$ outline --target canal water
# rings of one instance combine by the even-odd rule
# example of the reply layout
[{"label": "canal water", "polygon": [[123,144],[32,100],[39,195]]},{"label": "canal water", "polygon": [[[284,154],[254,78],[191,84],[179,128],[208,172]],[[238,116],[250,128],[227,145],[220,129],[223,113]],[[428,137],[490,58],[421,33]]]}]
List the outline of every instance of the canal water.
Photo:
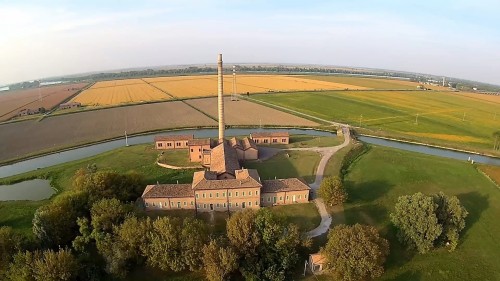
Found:
[{"label": "canal water", "polygon": [[0,201],[21,200],[41,200],[49,198],[55,193],[54,189],[50,186],[50,182],[47,180],[38,179],[34,179],[10,185],[0,185]]},{"label": "canal water", "polygon": [[[4,166],[0,166],[0,178],[11,176],[34,170],[56,165],[85,158],[92,156],[121,147],[125,146],[125,139],[120,139],[68,150],[31,159]],[[359,136],[359,140],[367,143],[427,154],[466,161],[470,156],[475,162],[500,166],[500,159],[496,158],[438,148],[428,147],[428,146],[404,143],[395,141],[363,136]],[[155,136],[163,135],[184,134],[192,134],[197,138],[218,137],[218,129],[193,129],[187,130],[170,131],[138,136],[128,138],[128,144],[132,145],[148,143],[152,143]],[[265,128],[255,129],[247,128],[249,129],[226,129],[226,136],[238,136],[247,135],[253,132],[258,132],[262,131],[271,132],[282,131],[285,129],[269,129]],[[289,134],[301,134],[319,136],[334,136],[335,133],[326,132],[309,129],[288,129]]]}]

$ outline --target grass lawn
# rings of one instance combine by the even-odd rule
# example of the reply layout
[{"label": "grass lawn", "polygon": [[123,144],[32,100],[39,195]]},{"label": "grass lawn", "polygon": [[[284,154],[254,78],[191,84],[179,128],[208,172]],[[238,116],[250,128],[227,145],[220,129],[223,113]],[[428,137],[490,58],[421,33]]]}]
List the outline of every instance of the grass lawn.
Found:
[{"label": "grass lawn", "polygon": [[257,169],[262,180],[280,178],[301,177],[309,183],[314,182],[316,169],[321,157],[318,153],[309,151],[290,151],[288,152],[281,152],[269,159],[263,162],[255,161],[247,162],[243,164],[244,168]]},{"label": "grass lawn", "polygon": [[329,147],[339,145],[344,142],[344,138],[336,136],[332,137],[321,136],[299,135],[290,135],[290,143],[287,145],[280,144],[270,145],[271,147],[282,148],[297,148],[318,147]]},{"label": "grass lawn", "polygon": [[[134,171],[144,175],[147,183],[152,184],[157,182],[166,183],[190,183],[194,170],[171,170],[159,167],[155,162],[159,153],[149,144],[145,144],[119,148],[99,155],[67,163],[1,179],[0,184],[21,181],[26,179],[39,178],[50,178],[52,185],[59,190],[51,199],[56,197],[72,188],[72,178],[77,169],[87,167],[87,165],[95,163],[100,170],[111,170],[122,173],[125,173]],[[31,223],[34,212],[38,207],[49,202],[51,200],[45,200],[41,201],[10,201],[0,202],[0,225],[7,225],[25,233],[31,233]]]},{"label": "grass lawn", "polygon": [[306,232],[311,230],[315,228],[320,224],[321,218],[317,209],[314,203],[310,202],[310,203],[287,205],[269,207],[272,212],[277,215],[284,218],[288,223],[292,223],[297,225],[302,232]]},{"label": "grass lawn", "polygon": [[[500,155],[500,152],[492,149],[494,140],[492,134],[499,128],[500,118],[493,118],[500,107],[500,102],[483,100],[457,93],[430,91],[327,91],[320,92],[283,93],[256,95],[253,98],[325,119],[343,122],[364,128],[361,132],[404,139],[484,152]],[[418,113],[418,124],[415,122]]]},{"label": "grass lawn", "polygon": [[[498,219],[500,215],[500,192],[495,185],[480,173],[470,163],[388,148],[372,146],[370,150],[359,158],[350,168],[345,178],[345,183],[349,196],[349,201],[344,206],[347,223],[352,224],[356,223],[371,224],[377,227],[390,242],[391,253],[386,264],[386,272],[380,280],[500,280],[500,246],[497,235],[500,231]],[[460,244],[454,252],[450,253],[443,249],[437,250],[425,255],[406,250],[396,239],[395,230],[390,224],[389,215],[393,210],[395,202],[399,196],[420,192],[432,194],[440,191],[458,197],[469,213],[466,222],[466,228],[461,234]]]},{"label": "grass lawn", "polygon": [[158,159],[160,163],[176,166],[181,167],[189,167],[200,166],[199,163],[194,163],[189,161],[189,153],[188,149],[174,149],[172,150],[165,150],[161,152],[161,154]]}]

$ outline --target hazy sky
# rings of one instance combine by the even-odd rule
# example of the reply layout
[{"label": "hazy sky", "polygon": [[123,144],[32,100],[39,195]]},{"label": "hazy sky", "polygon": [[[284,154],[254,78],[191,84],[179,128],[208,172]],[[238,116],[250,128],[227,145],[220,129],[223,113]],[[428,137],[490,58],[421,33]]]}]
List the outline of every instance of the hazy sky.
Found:
[{"label": "hazy sky", "polygon": [[42,1],[0,1],[0,85],[8,83],[59,75],[123,68],[180,64],[215,63],[217,53],[222,52],[226,63],[236,62],[261,63],[303,63],[381,68],[443,75],[500,84],[500,0],[402,1],[367,0],[341,1],[241,1],[237,0],[227,1],[126,1]]}]

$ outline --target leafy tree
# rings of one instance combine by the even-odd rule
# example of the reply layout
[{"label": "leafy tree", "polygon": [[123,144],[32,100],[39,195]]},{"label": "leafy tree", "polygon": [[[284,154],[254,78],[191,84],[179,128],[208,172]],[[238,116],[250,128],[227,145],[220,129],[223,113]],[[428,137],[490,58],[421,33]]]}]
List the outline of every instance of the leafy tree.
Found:
[{"label": "leafy tree", "polygon": [[255,254],[258,246],[260,243],[260,238],[257,233],[255,224],[256,212],[250,209],[246,209],[246,210],[234,213],[231,217],[227,220],[226,229],[227,236],[231,244],[234,248],[239,254]]},{"label": "leafy tree", "polygon": [[182,244],[182,255],[184,259],[184,262],[187,268],[192,271],[200,269],[202,262],[202,253],[204,245],[208,242],[209,235],[207,226],[203,221],[190,218],[186,218],[183,220],[183,224],[181,233],[181,237],[183,237]]},{"label": "leafy tree", "polygon": [[442,226],[443,230],[441,234],[438,239],[438,241],[441,245],[449,243],[450,251],[454,250],[458,244],[459,233],[465,228],[465,219],[468,214],[467,210],[461,205],[459,199],[455,196],[450,197],[445,195],[445,194],[441,192],[433,196],[434,201],[438,206],[436,213],[438,219],[438,223]]},{"label": "leafy tree", "polygon": [[56,252],[50,249],[42,252],[38,251],[32,252],[27,251],[23,253],[21,252],[15,255],[14,260],[9,269],[8,276],[9,280],[24,280],[47,281],[76,280],[78,269],[78,264],[76,259],[73,255],[70,250],[62,249]]},{"label": "leafy tree", "polygon": [[238,268],[238,256],[234,250],[230,247],[224,247],[220,245],[217,241],[213,240],[208,244],[203,247],[203,266],[205,270],[207,279],[210,281],[220,281],[229,280],[228,276],[234,271]]},{"label": "leafy tree", "polygon": [[85,193],[78,192],[76,193],[71,193],[67,195],[59,197],[48,205],[42,206],[36,210],[33,220],[33,232],[43,245],[50,247],[54,247],[68,245],[74,238],[78,232],[77,218],[87,215],[88,211],[87,201],[87,197]]},{"label": "leafy tree", "polygon": [[102,199],[96,202],[92,205],[91,212],[91,224],[94,231],[99,232],[110,232],[113,230],[113,226],[121,224],[127,215],[133,211],[133,206],[128,204],[124,204],[117,199],[114,198],[110,199]]},{"label": "leafy tree", "polygon": [[395,211],[390,216],[393,223],[398,229],[398,237],[400,241],[405,243],[411,247],[415,247],[421,253],[425,253],[434,247],[434,241],[442,234],[443,228],[439,223],[436,214],[438,206],[434,201],[432,197],[423,194],[419,192],[412,195],[403,196],[399,197],[395,207]]},{"label": "leafy tree", "polygon": [[135,173],[123,174],[107,171],[96,171],[90,168],[88,169],[79,169],[75,174],[73,183],[74,189],[85,192],[89,194],[89,202],[92,203],[104,198],[115,198],[121,201],[131,201],[139,197],[144,187],[144,181],[142,175]]},{"label": "leafy tree", "polygon": [[131,266],[142,263],[141,245],[148,243],[145,236],[151,224],[150,219],[139,219],[130,215],[120,224],[112,224],[112,231],[107,232],[101,231],[97,231],[91,227],[89,220],[86,218],[79,218],[78,223],[80,226],[80,231],[81,235],[76,238],[73,242],[73,247],[80,252],[88,253],[90,246],[94,247],[104,260],[105,264],[104,268],[106,272],[120,278],[124,278]]},{"label": "leafy tree", "polygon": [[338,278],[344,280],[368,280],[376,278],[382,275],[384,271],[383,265],[389,253],[389,245],[387,240],[381,237],[376,229],[371,226],[357,224],[353,226],[339,225],[330,230],[327,243],[321,252],[327,259],[327,265]]},{"label": "leafy tree", "polygon": [[23,244],[23,238],[20,234],[15,233],[11,227],[3,226],[0,229],[0,280],[4,274],[11,260],[15,253],[22,250]]},{"label": "leafy tree", "polygon": [[346,201],[348,197],[347,193],[344,188],[341,179],[337,176],[333,177],[328,177],[323,180],[318,191],[319,196],[328,204],[331,206],[341,204]]}]

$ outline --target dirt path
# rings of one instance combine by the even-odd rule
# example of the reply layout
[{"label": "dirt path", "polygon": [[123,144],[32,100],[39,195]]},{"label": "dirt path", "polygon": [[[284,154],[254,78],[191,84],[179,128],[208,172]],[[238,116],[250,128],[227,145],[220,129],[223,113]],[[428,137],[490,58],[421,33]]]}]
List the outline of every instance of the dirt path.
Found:
[{"label": "dirt path", "polygon": [[[318,209],[321,219],[320,225],[307,233],[307,237],[316,237],[326,233],[329,229],[332,219],[326,208],[325,204],[321,198],[317,198],[317,191],[323,179],[326,166],[330,158],[339,150],[345,147],[349,144],[350,140],[350,131],[348,127],[342,127],[343,132],[345,140],[342,144],[332,147],[323,147],[301,148],[291,148],[286,150],[303,150],[314,151],[320,153],[322,157],[319,164],[317,168],[315,182],[310,185],[312,191],[313,201]],[[339,212],[343,212],[343,208],[339,208]]]}]

